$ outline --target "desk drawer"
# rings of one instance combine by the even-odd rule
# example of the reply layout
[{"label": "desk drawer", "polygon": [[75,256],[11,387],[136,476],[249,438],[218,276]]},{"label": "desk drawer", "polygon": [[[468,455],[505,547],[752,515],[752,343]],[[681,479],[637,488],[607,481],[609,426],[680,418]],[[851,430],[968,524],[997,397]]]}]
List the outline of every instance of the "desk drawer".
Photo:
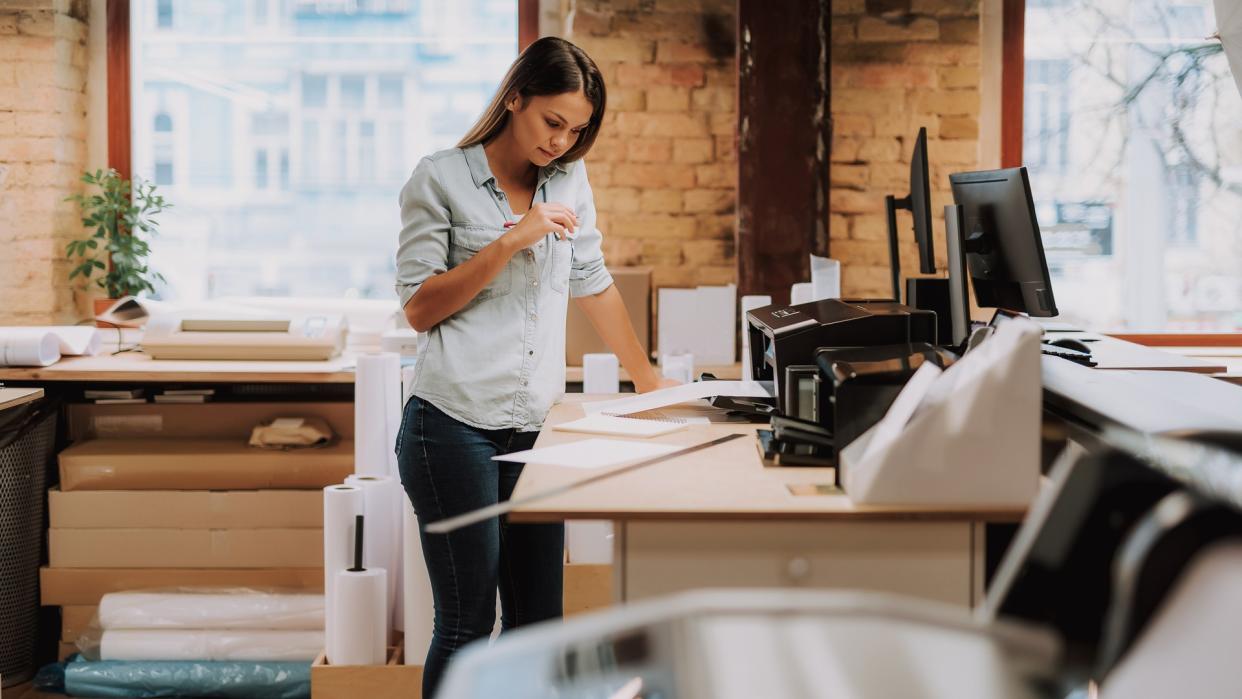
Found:
[{"label": "desk drawer", "polygon": [[628,522],[621,525],[618,546],[623,565],[621,598],[628,601],[706,587],[780,587],[847,588],[895,593],[969,606],[972,598],[972,540],[970,523],[916,521],[894,522]]}]

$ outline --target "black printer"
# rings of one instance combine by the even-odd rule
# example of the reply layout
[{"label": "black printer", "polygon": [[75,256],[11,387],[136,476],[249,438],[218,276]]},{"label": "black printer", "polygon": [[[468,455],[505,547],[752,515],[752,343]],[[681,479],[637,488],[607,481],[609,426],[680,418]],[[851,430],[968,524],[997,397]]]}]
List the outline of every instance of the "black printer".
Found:
[{"label": "black printer", "polygon": [[937,321],[935,312],[913,308],[890,300],[855,300],[825,299],[797,305],[771,305],[747,312],[750,356],[741,358],[750,363],[754,380],[773,381],[779,405],[790,367],[814,367],[819,349],[828,348],[854,348],[921,343],[937,346]]}]

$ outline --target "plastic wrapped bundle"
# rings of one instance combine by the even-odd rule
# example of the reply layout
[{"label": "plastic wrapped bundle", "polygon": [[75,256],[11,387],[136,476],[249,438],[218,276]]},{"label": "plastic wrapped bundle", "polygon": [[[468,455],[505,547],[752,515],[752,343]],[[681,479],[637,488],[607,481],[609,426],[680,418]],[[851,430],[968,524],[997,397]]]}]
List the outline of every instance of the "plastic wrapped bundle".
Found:
[{"label": "plastic wrapped bundle", "polygon": [[165,628],[200,629],[257,629],[322,630],[324,626],[324,594],[281,594],[244,590],[212,590],[169,592],[122,592],[103,595],[99,608],[99,626],[105,629],[142,629]]},{"label": "plastic wrapped bundle", "polygon": [[103,660],[182,660],[311,662],[324,647],[324,631],[160,629],[108,629],[103,632],[100,644],[99,658]]},{"label": "plastic wrapped bundle", "polygon": [[310,663],[278,662],[247,663],[240,662],[95,661],[76,660],[65,664],[64,689],[68,695],[103,698],[122,697],[194,697],[234,699],[310,699]]}]

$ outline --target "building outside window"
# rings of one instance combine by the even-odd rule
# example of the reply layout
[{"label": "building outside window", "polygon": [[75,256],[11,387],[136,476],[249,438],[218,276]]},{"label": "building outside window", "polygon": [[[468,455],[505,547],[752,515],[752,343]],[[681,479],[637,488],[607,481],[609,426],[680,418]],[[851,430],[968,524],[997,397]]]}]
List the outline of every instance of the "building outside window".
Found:
[{"label": "building outside window", "polygon": [[1057,301],[1064,319],[1088,328],[1183,332],[1233,331],[1242,326],[1242,103],[1219,43],[1209,38],[1217,27],[1210,0],[1027,0],[1023,161],[1028,166]]},{"label": "building outside window", "polygon": [[133,174],[159,183],[174,207],[161,216],[161,234],[153,242],[152,264],[169,282],[160,295],[185,302],[235,294],[393,298],[394,256],[400,223],[396,195],[421,156],[454,145],[487,102],[517,52],[517,2],[504,0],[134,0],[132,14]]}]

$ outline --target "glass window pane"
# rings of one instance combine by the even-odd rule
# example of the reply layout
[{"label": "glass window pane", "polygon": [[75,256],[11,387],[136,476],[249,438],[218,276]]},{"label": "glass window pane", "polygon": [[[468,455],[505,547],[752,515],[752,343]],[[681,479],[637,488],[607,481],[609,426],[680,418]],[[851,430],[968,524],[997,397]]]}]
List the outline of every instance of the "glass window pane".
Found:
[{"label": "glass window pane", "polygon": [[359,76],[343,76],[341,79],[341,98],[342,106],[352,109],[359,109],[363,107],[365,103],[365,82],[363,77]]},{"label": "glass window pane", "polygon": [[1242,269],[1237,262],[1242,243],[1242,124],[1242,102],[1218,41],[1209,38],[1216,26],[1211,0],[1121,0],[1105,3],[1083,0],[1027,1],[1025,50],[1024,159],[1028,167],[1057,302],[1064,320],[1090,328],[1183,332],[1234,330],[1242,327]]},{"label": "glass window pane", "polygon": [[[517,52],[517,3],[488,0],[245,0],[230,3],[159,0],[131,1],[134,77],[133,174],[161,183],[172,207],[161,216],[161,235],[153,241],[152,266],[166,276],[168,297],[192,300],[215,295],[291,294],[393,298],[395,243],[400,224],[396,196],[420,157],[456,143],[492,94]],[[176,38],[154,31],[161,15],[171,22],[175,11]]]}]

